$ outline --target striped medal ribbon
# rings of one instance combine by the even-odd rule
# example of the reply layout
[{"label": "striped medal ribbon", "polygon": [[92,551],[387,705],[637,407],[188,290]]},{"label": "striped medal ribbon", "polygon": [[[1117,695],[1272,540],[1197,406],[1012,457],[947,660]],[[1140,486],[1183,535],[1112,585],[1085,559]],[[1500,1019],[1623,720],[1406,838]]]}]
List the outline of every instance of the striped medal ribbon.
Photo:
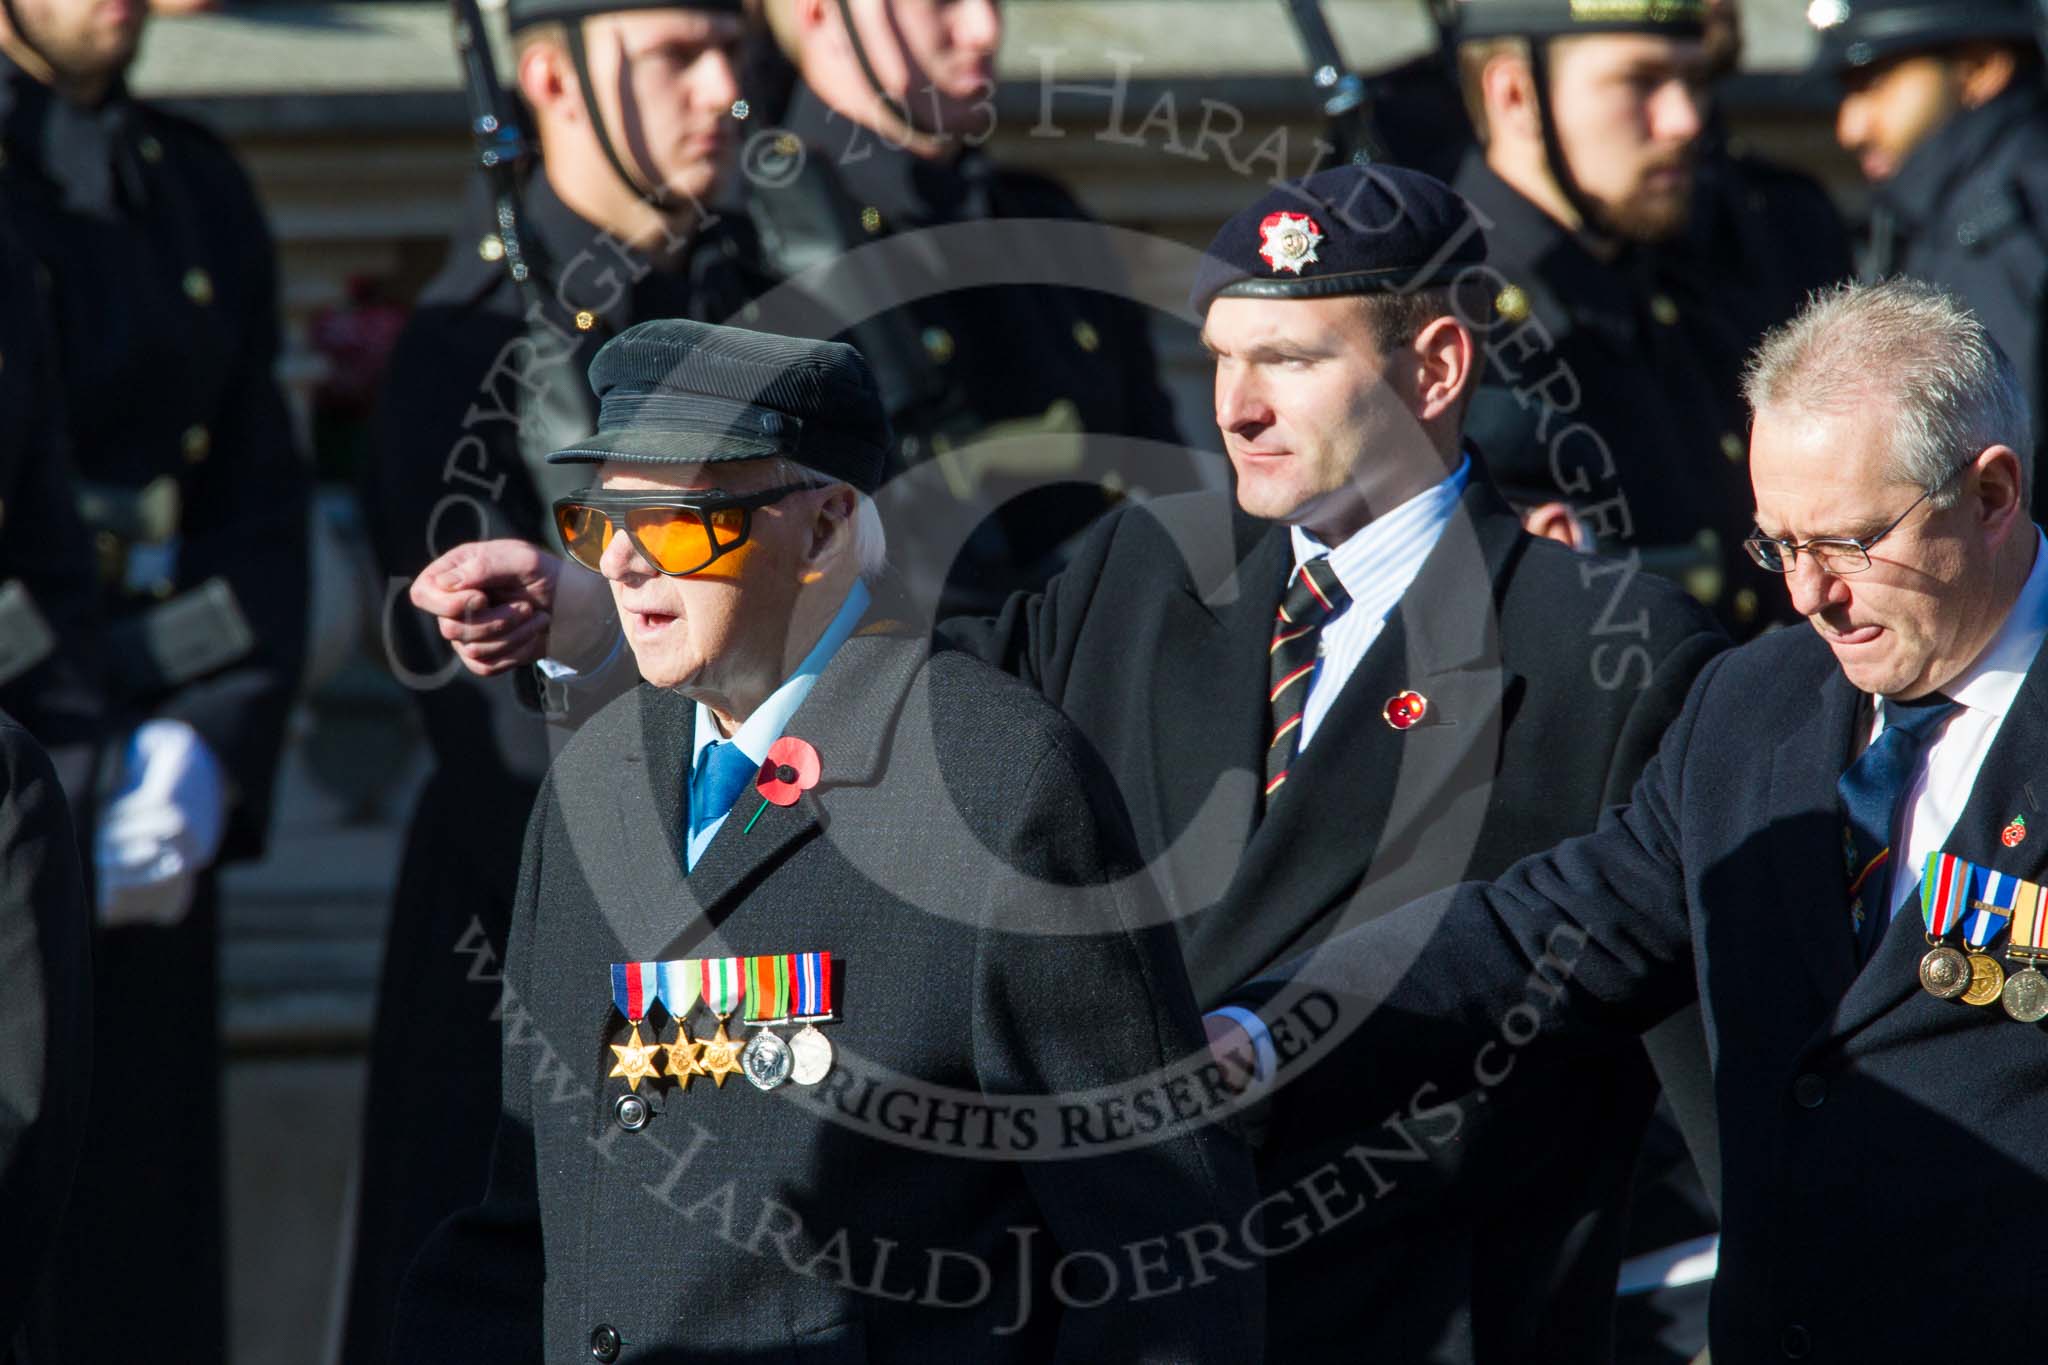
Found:
[{"label": "striped medal ribbon", "polygon": [[669,1075],[685,1094],[693,1077],[708,1074],[702,1061],[706,1043],[691,1036],[687,1021],[700,996],[703,982],[702,962],[695,959],[661,961],[656,966],[662,1001],[677,1027],[677,1036],[665,1045]]},{"label": "striped medal ribbon", "polygon": [[772,1090],[791,1078],[793,1063],[790,1047],[769,1025],[789,1022],[790,954],[768,954],[744,959],[752,1015],[743,1021],[756,1029],[740,1056],[746,1076],[759,1090]]},{"label": "striped medal ribbon", "polygon": [[1978,867],[1973,873],[1969,908],[1963,919],[1963,935],[1970,952],[1967,961],[1971,977],[1962,998],[1966,1004],[1982,1007],[2001,999],[2005,980],[2004,968],[1988,952],[1989,947],[2006,929],[2018,891],[2019,881],[2012,875]]},{"label": "striped medal ribbon", "polygon": [[2011,920],[2011,937],[2006,956],[2009,962],[2024,964],[2007,978],[2002,995],[2003,1007],[2011,1017],[2024,1023],[2037,1023],[2048,1016],[2048,978],[2036,966],[2048,958],[2048,888],[2022,881],[2014,898]]},{"label": "striped medal ribbon", "polygon": [[718,1020],[715,1036],[703,1042],[702,1065],[721,1091],[728,1076],[742,1072],[739,1056],[742,1045],[728,1036],[727,1021],[744,996],[745,978],[741,958],[704,958],[701,963],[701,999]]},{"label": "striped medal ribbon", "polygon": [[611,963],[612,1002],[631,1027],[628,1042],[611,1044],[614,1062],[607,1076],[625,1079],[630,1091],[636,1091],[641,1080],[654,1078],[658,1073],[657,1060],[664,1049],[658,1043],[651,1045],[643,1042],[639,1029],[648,1010],[659,998],[659,975],[654,962]]},{"label": "striped medal ribbon", "polygon": [[1929,855],[1923,872],[1922,910],[1929,950],[1920,961],[1919,978],[1923,989],[1941,999],[1955,999],[1963,996],[1970,986],[1970,964],[1965,955],[1943,941],[1963,917],[1966,910],[1973,869],[1971,863],[1950,853],[1936,852]]},{"label": "striped medal ribbon", "polygon": [[792,1019],[805,1025],[789,1040],[793,1056],[792,1079],[802,1085],[815,1085],[830,1071],[833,1061],[833,1048],[827,1036],[815,1027],[816,1023],[832,1021],[832,954],[828,951],[793,954],[792,984],[793,988]]}]

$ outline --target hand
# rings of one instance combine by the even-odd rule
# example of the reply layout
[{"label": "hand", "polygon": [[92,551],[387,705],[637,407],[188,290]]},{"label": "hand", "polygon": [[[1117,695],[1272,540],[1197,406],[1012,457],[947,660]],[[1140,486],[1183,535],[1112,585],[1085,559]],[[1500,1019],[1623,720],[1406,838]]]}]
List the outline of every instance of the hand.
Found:
[{"label": "hand", "polygon": [[94,835],[98,919],[105,926],[176,924],[189,911],[197,877],[216,859],[225,830],[226,786],[217,761],[193,727],[181,721],[157,718],[138,727],[125,746],[119,780]]},{"label": "hand", "polygon": [[1577,552],[1590,553],[1595,549],[1591,532],[1569,504],[1561,501],[1552,501],[1528,507],[1520,513],[1524,530],[1534,536],[1551,539]]},{"label": "hand", "polygon": [[439,631],[472,674],[488,677],[551,655],[567,663],[592,662],[606,654],[616,627],[604,580],[593,574],[564,575],[564,561],[535,545],[515,538],[464,543],[435,559],[414,580],[409,594],[412,605],[436,618]]}]

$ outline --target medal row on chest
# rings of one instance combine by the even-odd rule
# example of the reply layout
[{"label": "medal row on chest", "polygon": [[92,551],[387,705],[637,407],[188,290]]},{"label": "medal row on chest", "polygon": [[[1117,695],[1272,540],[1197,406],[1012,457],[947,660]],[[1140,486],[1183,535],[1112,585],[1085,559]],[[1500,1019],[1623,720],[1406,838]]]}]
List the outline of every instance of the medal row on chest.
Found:
[{"label": "medal row on chest", "polygon": [[[1924,868],[1921,899],[1928,949],[1919,966],[1920,985],[1931,995],[1982,1007],[1998,1001],[2013,1019],[2032,1024],[2048,1017],[2048,978],[2037,965],[2048,960],[2048,888],[1971,863],[1951,853],[1930,853]],[[2010,929],[2004,957],[2016,968],[2009,974],[1991,953]],[[1960,929],[1963,947],[1952,946],[1947,939]]]},{"label": "medal row on chest", "polygon": [[[635,1093],[642,1080],[670,1079],[684,1093],[695,1077],[708,1076],[720,1090],[729,1075],[742,1074],[764,1092],[790,1081],[809,1086],[822,1080],[832,1067],[833,1046],[815,1024],[833,1021],[831,953],[824,951],[734,957],[617,963],[610,965],[612,1003],[632,1029],[627,1043],[609,1045],[616,1058],[607,1078],[622,1078]],[[656,1005],[664,1009],[678,1032],[672,1041],[643,1042],[640,1028]],[[715,1036],[693,1038],[688,1022],[700,1002],[716,1021]],[[729,1036],[728,1021],[745,1004],[741,1025],[757,1030],[743,1043]],[[774,1031],[776,1025],[803,1025],[787,1040]]]}]

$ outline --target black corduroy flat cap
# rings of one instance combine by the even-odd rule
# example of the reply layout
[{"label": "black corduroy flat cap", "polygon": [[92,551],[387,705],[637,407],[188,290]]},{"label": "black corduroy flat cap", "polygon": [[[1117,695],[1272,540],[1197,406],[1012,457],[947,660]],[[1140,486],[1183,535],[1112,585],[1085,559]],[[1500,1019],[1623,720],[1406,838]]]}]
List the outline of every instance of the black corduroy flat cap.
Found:
[{"label": "black corduroy flat cap", "polygon": [[843,343],[793,338],[682,319],[661,319],[635,325],[605,343],[591,363],[589,380],[600,402],[599,429],[587,440],[548,455],[549,463],[683,464],[784,457],[871,494],[880,484],[891,437],[874,376],[859,351]]},{"label": "black corduroy flat cap", "polygon": [[1465,200],[1444,183],[1424,173],[1390,165],[1344,166],[1279,186],[1225,223],[1199,263],[1189,298],[1193,311],[1203,313],[1215,297],[1318,298],[1342,295],[1405,292],[1447,284],[1468,267],[1485,261],[1485,237]]}]

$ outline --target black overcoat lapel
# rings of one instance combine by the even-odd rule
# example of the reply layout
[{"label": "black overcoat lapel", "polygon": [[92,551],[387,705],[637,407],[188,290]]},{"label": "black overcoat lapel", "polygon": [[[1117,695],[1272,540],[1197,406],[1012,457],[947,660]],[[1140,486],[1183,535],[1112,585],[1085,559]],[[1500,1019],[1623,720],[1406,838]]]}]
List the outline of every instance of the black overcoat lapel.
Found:
[{"label": "black overcoat lapel", "polygon": [[1775,749],[1772,762],[1770,811],[1774,825],[1817,833],[1818,841],[1771,839],[1770,872],[1756,884],[1743,914],[1756,916],[1747,932],[1763,944],[1784,936],[1791,940],[1823,1009],[1841,1000],[1856,974],[1855,945],[1847,906],[1843,819],[1836,782],[1854,751],[1862,694],[1831,664],[1820,688],[1819,702]]},{"label": "black overcoat lapel", "polygon": [[[2034,812],[2037,796],[2048,796],[2037,784],[2042,780],[2042,735],[2048,735],[2048,670],[2037,657],[1999,729],[1960,816],[1941,847],[1981,867],[2037,881],[2048,858],[2048,843],[2028,839],[2008,849],[2000,836],[2015,815],[2025,816],[2030,829],[2041,823]],[[1918,990],[1917,962],[1927,949],[1920,899],[1915,894],[1899,911],[1871,959],[1846,992],[1831,1024],[1831,1032],[1844,1035],[1858,1031],[1907,1000]],[[1960,944],[1960,934],[1951,934],[1949,943]]]},{"label": "black overcoat lapel", "polygon": [[694,704],[677,693],[644,686],[639,692],[634,723],[623,728],[616,764],[614,815],[623,834],[617,845],[631,852],[632,865],[604,876],[605,884],[624,887],[624,894],[607,897],[607,911],[628,955],[648,958],[685,956],[721,925],[753,886],[826,823],[819,796],[837,787],[870,785],[878,780],[896,711],[927,654],[920,640],[891,632],[856,635],[844,643],[784,732],[811,743],[820,755],[819,785],[789,806],[769,805],[749,786],[692,871],[686,872],[684,849],[685,770],[693,738]]},{"label": "black overcoat lapel", "polygon": [[[1512,682],[1501,664],[1495,584],[1511,568],[1520,527],[1483,482],[1477,479],[1381,634],[1358,665],[1248,843],[1222,907],[1228,922],[1202,929],[1204,990],[1244,981],[1332,928],[1399,903],[1460,877],[1477,839],[1498,757],[1502,699]],[[1420,692],[1430,703],[1422,723],[1402,732],[1383,717],[1387,701],[1405,689]],[[1371,892],[1347,902],[1354,887]]]}]

